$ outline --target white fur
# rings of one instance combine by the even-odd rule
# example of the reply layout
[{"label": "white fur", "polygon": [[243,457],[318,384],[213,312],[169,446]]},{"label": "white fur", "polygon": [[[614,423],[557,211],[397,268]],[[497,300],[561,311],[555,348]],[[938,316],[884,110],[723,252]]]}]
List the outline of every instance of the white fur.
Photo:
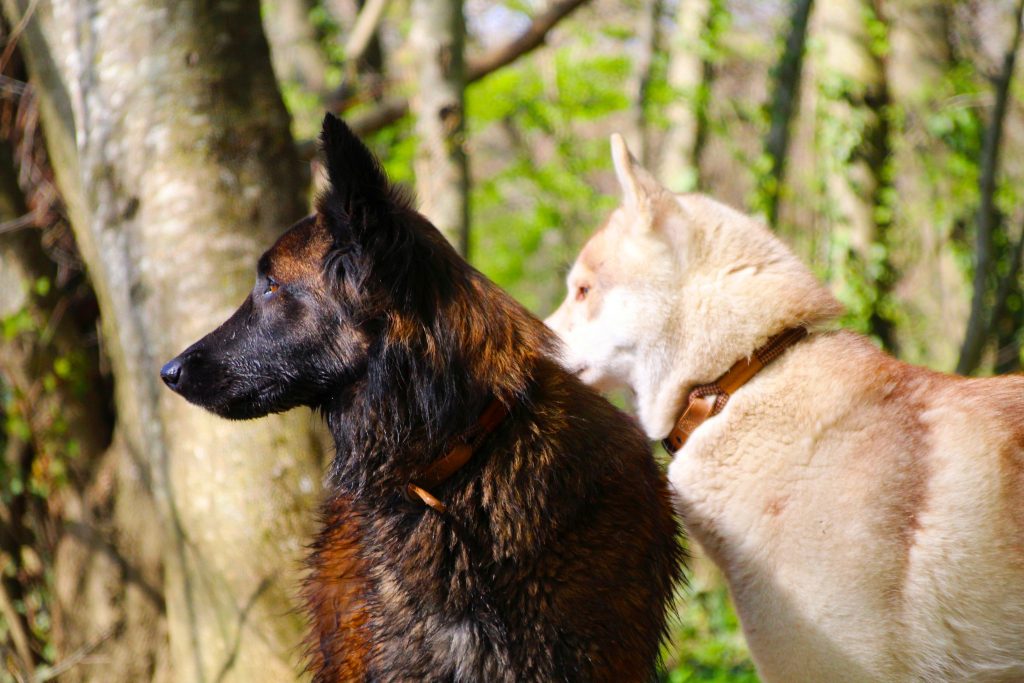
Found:
[{"label": "white fur", "polygon": [[[702,425],[673,460],[669,472],[687,528],[725,573],[760,675],[767,681],[1024,681],[1024,379],[961,380],[898,363],[855,334],[817,331],[738,390],[723,412]],[[623,190],[623,204],[586,246],[568,277],[569,297],[547,321],[566,342],[567,361],[585,380],[605,388],[624,386],[634,391],[639,418],[652,440],[666,436],[690,387],[712,380],[780,330],[802,323],[817,330],[839,312],[838,304],[779,240],[757,222],[702,195],[671,196],[636,164],[619,138],[613,138],[613,162]],[[591,288],[581,302],[574,295],[582,282]]]}]

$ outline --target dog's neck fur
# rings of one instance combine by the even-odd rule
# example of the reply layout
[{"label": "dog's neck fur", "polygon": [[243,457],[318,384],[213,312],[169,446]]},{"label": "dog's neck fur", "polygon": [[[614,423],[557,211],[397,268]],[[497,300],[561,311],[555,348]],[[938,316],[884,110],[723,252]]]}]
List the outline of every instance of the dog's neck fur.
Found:
[{"label": "dog's neck fur", "polygon": [[[362,378],[322,407],[337,448],[330,476],[333,485],[383,511],[393,509],[394,496],[446,452],[454,440],[473,426],[486,406],[496,398],[509,409],[528,398],[540,358],[555,344],[549,330],[469,266],[453,270],[454,286],[472,292],[439,299],[430,320],[420,320],[415,316],[392,316]],[[477,308],[473,311],[462,310],[468,300]]]},{"label": "dog's neck fur", "polygon": [[[483,392],[474,392],[452,406],[452,413],[462,412],[458,417],[440,416],[434,420],[414,410],[400,412],[381,407],[364,391],[358,389],[352,394],[334,399],[335,403],[325,410],[327,423],[335,443],[336,452],[329,476],[332,485],[349,495],[383,511],[391,509],[394,498],[438,457],[442,456],[454,440],[473,425],[476,418],[488,402]],[[394,386],[395,396],[399,396],[404,387]]]},{"label": "dog's neck fur", "polygon": [[[787,328],[801,325],[813,328],[837,316],[842,307],[785,245],[759,223],[700,195],[675,196],[665,193],[653,202],[655,239],[663,239],[671,246],[674,290],[664,293],[670,300],[672,313],[664,318],[662,335],[643,340],[644,348],[637,348],[635,369],[631,382],[641,423],[650,438],[659,440],[667,435],[685,406],[687,396],[692,387],[715,380],[737,360],[748,357],[771,336]],[[751,278],[758,284],[751,288]]]}]

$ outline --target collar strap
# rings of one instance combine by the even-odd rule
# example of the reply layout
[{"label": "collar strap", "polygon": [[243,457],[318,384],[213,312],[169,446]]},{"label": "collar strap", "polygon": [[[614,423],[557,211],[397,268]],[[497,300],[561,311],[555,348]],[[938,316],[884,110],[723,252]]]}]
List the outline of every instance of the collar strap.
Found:
[{"label": "collar strap", "polygon": [[405,497],[410,500],[418,499],[439,513],[446,512],[445,505],[429,491],[452,476],[471,459],[477,449],[483,442],[504,420],[508,415],[508,410],[499,400],[493,399],[472,427],[460,436],[455,444],[442,456],[429,465],[415,481],[409,481],[404,490]]},{"label": "collar strap", "polygon": [[807,336],[808,332],[805,327],[794,327],[770,338],[765,344],[754,351],[752,356],[739,360],[725,373],[711,383],[697,386],[689,394],[687,407],[662,443],[666,450],[670,453],[676,452],[684,446],[690,436],[704,421],[717,414],[724,408],[730,396],[752,378],[764,367],[780,356],[787,349]]}]

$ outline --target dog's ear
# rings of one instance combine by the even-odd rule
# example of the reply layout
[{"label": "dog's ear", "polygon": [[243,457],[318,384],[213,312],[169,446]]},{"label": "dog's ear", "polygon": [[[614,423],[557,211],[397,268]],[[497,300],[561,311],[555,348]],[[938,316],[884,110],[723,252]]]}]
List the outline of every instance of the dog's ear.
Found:
[{"label": "dog's ear", "polygon": [[375,214],[383,214],[392,200],[392,188],[379,161],[343,120],[327,112],[324,118],[320,140],[321,149],[326,163],[329,185],[318,200],[318,210],[326,217],[336,241],[341,243],[365,237],[361,233],[371,226]]},{"label": "dog's ear", "polygon": [[635,216],[635,224],[642,229],[649,229],[653,221],[653,206],[655,199],[667,191],[654,177],[653,175],[640,165],[630,152],[622,136],[617,133],[611,135],[611,150],[614,169],[622,190],[623,206]]}]

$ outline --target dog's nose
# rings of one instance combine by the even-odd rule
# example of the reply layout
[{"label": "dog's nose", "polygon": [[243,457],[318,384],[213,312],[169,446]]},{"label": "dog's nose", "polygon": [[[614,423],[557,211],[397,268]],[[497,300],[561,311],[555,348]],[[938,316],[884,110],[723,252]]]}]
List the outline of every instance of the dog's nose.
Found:
[{"label": "dog's nose", "polygon": [[160,377],[169,388],[174,389],[179,385],[182,373],[182,363],[177,357],[167,363],[161,368]]}]

